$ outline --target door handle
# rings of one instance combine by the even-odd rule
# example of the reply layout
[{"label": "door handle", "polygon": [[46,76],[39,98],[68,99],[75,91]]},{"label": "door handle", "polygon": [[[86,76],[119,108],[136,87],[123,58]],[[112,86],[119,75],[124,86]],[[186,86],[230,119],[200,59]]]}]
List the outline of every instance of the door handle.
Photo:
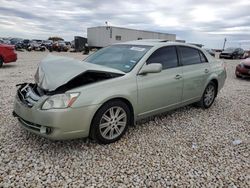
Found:
[{"label": "door handle", "polygon": [[209,73],[209,70],[207,69],[204,70],[205,73]]},{"label": "door handle", "polygon": [[175,79],[181,79],[183,77],[181,75],[177,75],[176,74]]}]

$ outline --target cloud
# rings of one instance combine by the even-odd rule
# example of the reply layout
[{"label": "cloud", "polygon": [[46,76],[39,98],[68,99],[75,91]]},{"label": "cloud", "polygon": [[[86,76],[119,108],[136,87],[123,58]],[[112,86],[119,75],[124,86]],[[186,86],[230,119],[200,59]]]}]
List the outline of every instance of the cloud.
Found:
[{"label": "cloud", "polygon": [[107,20],[110,25],[155,31],[177,34],[177,38],[192,42],[200,43],[204,44],[208,47],[219,48],[223,45],[224,38],[227,38],[228,45],[240,46],[250,49],[250,17],[249,13],[250,5],[250,0],[211,0],[207,1],[193,0],[176,0],[167,2],[163,0],[146,0],[142,1],[128,0],[125,1],[121,0],[114,1],[108,0],[73,0],[69,1],[63,0],[41,0],[37,1],[29,0],[1,0],[0,15],[0,36],[12,36],[28,38],[42,38],[46,39],[50,36],[57,35],[61,36],[68,40],[72,40],[74,35],[86,36],[86,32],[88,27],[104,25]]}]

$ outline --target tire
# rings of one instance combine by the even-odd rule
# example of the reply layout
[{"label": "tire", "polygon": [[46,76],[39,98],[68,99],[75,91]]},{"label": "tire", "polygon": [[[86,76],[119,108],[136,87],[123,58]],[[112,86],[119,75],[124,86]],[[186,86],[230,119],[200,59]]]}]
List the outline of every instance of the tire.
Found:
[{"label": "tire", "polygon": [[205,109],[206,109],[212,106],[213,103],[216,97],[217,92],[217,88],[214,82],[210,82],[206,87],[201,99],[198,103],[198,107],[199,106]]},{"label": "tire", "polygon": [[0,56],[0,69],[3,65],[3,63],[4,63],[2,58]]},{"label": "tire", "polygon": [[123,102],[119,100],[114,100],[104,104],[97,112],[94,117],[91,124],[90,137],[95,140],[99,143],[103,144],[107,144],[112,143],[120,139],[125,133],[128,127],[129,123],[131,119],[131,113],[128,106]]}]

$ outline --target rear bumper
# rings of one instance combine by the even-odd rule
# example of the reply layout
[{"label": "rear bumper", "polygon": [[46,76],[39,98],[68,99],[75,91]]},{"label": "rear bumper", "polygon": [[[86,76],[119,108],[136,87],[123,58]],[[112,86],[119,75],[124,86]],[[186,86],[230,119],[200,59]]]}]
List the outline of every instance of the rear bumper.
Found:
[{"label": "rear bumper", "polygon": [[17,95],[15,100],[14,107],[13,115],[18,119],[20,125],[25,129],[38,135],[54,140],[60,140],[80,138],[89,136],[89,132],[92,119],[95,113],[99,106],[95,105],[88,106],[80,108],[55,109],[47,110],[41,110],[39,106],[34,106],[31,108],[21,102]]}]

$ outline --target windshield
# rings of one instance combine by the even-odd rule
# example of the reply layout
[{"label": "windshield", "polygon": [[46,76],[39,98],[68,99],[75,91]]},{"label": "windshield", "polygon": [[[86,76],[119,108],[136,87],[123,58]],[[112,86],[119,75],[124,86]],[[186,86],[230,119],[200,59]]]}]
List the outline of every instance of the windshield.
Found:
[{"label": "windshield", "polygon": [[133,68],[140,60],[146,53],[151,47],[152,46],[138,45],[114,45],[107,47],[100,50],[85,59],[86,62],[100,65],[112,68],[117,69],[126,73],[131,71]]},{"label": "windshield", "polygon": [[225,51],[234,51],[236,49],[234,48],[226,48]]}]

